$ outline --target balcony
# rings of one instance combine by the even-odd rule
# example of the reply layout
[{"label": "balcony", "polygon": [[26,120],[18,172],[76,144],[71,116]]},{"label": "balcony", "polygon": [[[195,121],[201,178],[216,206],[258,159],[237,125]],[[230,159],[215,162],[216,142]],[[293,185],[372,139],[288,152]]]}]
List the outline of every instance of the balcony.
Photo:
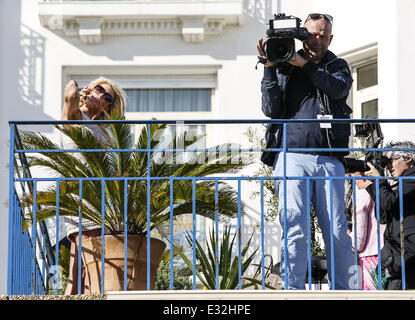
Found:
[{"label": "balcony", "polygon": [[243,16],[243,0],[212,0],[208,1],[194,0],[165,0],[161,1],[55,1],[39,2],[39,17],[41,25],[52,30],[62,30],[65,37],[79,37],[84,44],[94,44],[101,43],[108,36],[149,35],[180,36],[187,42],[203,42],[206,37],[215,36],[221,33],[226,26],[237,26],[242,24]]},{"label": "balcony", "polygon": [[[106,295],[106,299],[229,299],[415,299],[415,291],[383,291],[382,283],[378,282],[378,291],[363,291],[358,289],[357,252],[354,257],[356,266],[351,275],[353,290],[337,290],[335,283],[329,283],[326,290],[321,290],[324,277],[316,276],[316,272],[335,274],[334,254],[331,255],[331,269],[314,269],[311,248],[311,220],[307,221],[307,290],[281,290],[281,286],[286,286],[274,264],[266,261],[268,249],[265,245],[265,204],[264,191],[266,182],[278,180],[285,184],[291,180],[307,180],[306,200],[310,203],[310,183],[317,180],[339,180],[352,182],[354,196],[356,180],[368,179],[374,181],[378,193],[380,179],[394,180],[388,176],[370,177],[343,176],[321,177],[292,177],[283,172],[281,176],[247,174],[241,175],[236,169],[241,169],[243,161],[250,163],[250,154],[265,151],[262,147],[245,147],[226,145],[197,149],[189,143],[160,146],[155,133],[166,125],[216,124],[225,126],[233,124],[252,125],[274,123],[283,125],[283,147],[287,139],[286,132],[287,124],[292,120],[151,120],[145,121],[108,120],[104,121],[10,121],[10,174],[8,295],[58,295],[58,285],[62,280],[59,270],[60,262],[59,218],[69,215],[78,219],[79,236],[82,236],[82,219],[94,219],[100,235],[79,245],[79,256],[99,248],[89,262],[101,273],[98,277],[89,279],[92,293]],[[38,141],[44,146],[35,148],[35,136],[22,133],[21,128],[27,125],[42,125],[83,124],[87,123],[109,124],[118,134],[132,124],[142,126],[139,144],[126,148],[119,145],[112,145],[104,149],[95,143],[95,147],[64,149],[58,148],[39,135]],[[160,245],[152,242],[155,237],[164,241],[160,254],[165,250],[169,250],[170,263],[166,266],[170,273],[167,290],[154,290],[154,275],[151,270],[158,266],[152,262],[153,252],[145,249],[143,255],[129,256],[130,246],[135,240],[131,234],[135,225],[144,236],[142,242],[150,249]],[[242,238],[245,196],[241,196],[241,184],[257,180],[260,197],[258,228],[253,234],[259,237],[254,248],[249,247],[250,240]],[[177,217],[184,212],[190,215],[190,223],[183,249],[179,255],[187,265],[186,277],[192,283],[189,291],[175,289],[174,251],[180,249],[175,242]],[[43,172],[34,176],[30,163],[57,168],[66,163],[76,163],[79,156],[68,158],[72,154],[81,154],[86,164],[78,163],[78,171],[51,176]],[[107,157],[108,164],[118,168],[131,154],[141,167],[138,175],[125,171],[117,174],[106,173],[89,163],[98,163]],[[267,150],[281,152],[285,158],[290,151],[336,152],[355,151],[415,151],[411,149],[394,149],[375,146],[359,148],[307,149],[276,148]],[[353,120],[338,119],[334,120],[293,120],[303,122],[382,123],[414,123],[415,119],[363,119]],[[225,243],[229,245],[226,257],[232,261],[232,286],[228,286],[223,282],[224,276],[220,267]],[[206,229],[205,239],[198,238],[197,221],[201,215],[210,219],[211,233]],[[111,231],[121,244],[121,256],[113,258],[110,253],[108,235]],[[198,164],[213,164],[230,165],[231,171],[203,171]],[[137,289],[130,287],[133,271],[136,264],[144,278]],[[46,217],[56,217],[55,244],[51,244],[50,230],[44,223]],[[194,156],[175,166],[180,153],[189,153]],[[49,153],[57,155],[55,164],[43,162]],[[404,207],[400,204],[401,231],[404,235]],[[401,185],[404,181],[413,180],[414,176],[401,176],[395,179]],[[406,269],[402,259],[402,289],[405,289]],[[174,164],[174,174],[163,174],[170,163]],[[270,285],[266,277],[272,274],[277,275],[276,282]],[[225,220],[233,223],[233,229],[224,228]],[[115,276],[118,282],[115,286],[106,280]],[[378,255],[380,256],[380,231],[378,222]],[[380,205],[375,211],[376,219],[380,222]],[[79,145],[89,139],[78,135]],[[109,266],[115,264],[118,270],[111,274]],[[220,156],[211,163],[197,161],[211,161],[212,154]],[[43,154],[34,162],[26,158]],[[279,245],[285,247],[287,239],[285,235]],[[379,264],[376,273],[381,279],[381,270]],[[41,189],[41,183],[49,183],[48,187]],[[84,172],[98,169],[93,175]],[[141,219],[139,224],[134,225],[134,219]],[[258,263],[250,265],[254,256]],[[287,213],[285,208],[282,213],[285,220]],[[78,281],[78,293],[83,293]],[[251,269],[259,271],[254,276]],[[139,217],[136,210],[143,210]],[[228,188],[233,181],[235,187]],[[357,223],[353,220],[353,231]],[[81,258],[77,269],[81,269]],[[233,201],[224,205],[229,198]],[[312,213],[308,207],[308,217]],[[121,235],[123,230],[131,230]],[[61,132],[68,132],[62,127]]]}]

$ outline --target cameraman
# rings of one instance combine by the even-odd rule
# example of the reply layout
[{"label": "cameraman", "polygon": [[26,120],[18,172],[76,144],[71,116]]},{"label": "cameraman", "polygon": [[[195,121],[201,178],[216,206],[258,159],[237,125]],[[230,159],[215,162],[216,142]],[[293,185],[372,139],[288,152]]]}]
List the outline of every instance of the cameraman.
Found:
[{"label": "cameraman", "polygon": [[[337,118],[350,118],[351,108],[345,103],[352,84],[352,78],[347,62],[335,56],[328,48],[332,40],[332,17],[326,14],[309,14],[304,24],[310,35],[303,43],[303,49],[297,52],[294,60],[277,64],[264,59],[264,75],[261,83],[262,97],[262,110],[265,116],[275,119],[314,119],[326,116]],[[335,279],[335,289],[350,289],[352,272],[353,259],[351,239],[347,233],[347,221],[345,215],[344,192],[344,181],[332,180],[332,191],[329,179],[316,179],[311,181],[310,195],[323,235],[326,251],[329,276],[333,280],[331,272],[330,201],[332,196]],[[306,180],[287,180],[287,260],[288,289],[305,289],[305,278],[307,267],[307,227]],[[325,124],[314,123],[287,123],[287,148],[347,148],[350,134],[350,125],[341,123],[331,124],[329,129]],[[324,152],[287,152],[286,157],[286,176],[308,176],[323,177],[344,176],[345,170],[342,161],[343,155],[338,153]],[[261,158],[264,163],[273,167],[273,174],[280,177],[283,173],[283,153],[269,152],[265,151]],[[267,125],[266,140],[266,148],[278,148],[282,146],[282,134],[281,125]],[[284,226],[283,207],[283,186],[277,180],[276,187],[280,201],[279,212],[281,225]],[[260,56],[265,57],[265,42],[259,38],[257,49]],[[281,275],[284,284],[285,280],[284,246],[282,246],[281,259]]]},{"label": "cameraman", "polygon": [[[387,282],[386,289],[391,290],[398,290],[402,289],[401,267],[401,246],[400,223],[400,210],[399,187],[398,183],[392,186],[388,183],[386,179],[379,180],[380,223],[384,223],[387,225],[384,234],[384,246],[381,251],[381,261],[382,269],[386,269]],[[406,283],[406,289],[415,289],[415,184],[415,180],[411,179],[402,179],[403,209],[404,251]],[[392,142],[386,145],[385,148],[392,148],[413,149],[410,151],[389,151],[385,153],[388,160],[387,168],[393,177],[406,176],[415,176],[415,144],[408,141],[402,141],[400,142]],[[364,184],[358,188],[366,188],[372,199],[376,201],[376,186],[373,180],[364,180]],[[368,165],[372,170],[365,172],[365,176],[380,176],[379,171],[368,161]]]}]

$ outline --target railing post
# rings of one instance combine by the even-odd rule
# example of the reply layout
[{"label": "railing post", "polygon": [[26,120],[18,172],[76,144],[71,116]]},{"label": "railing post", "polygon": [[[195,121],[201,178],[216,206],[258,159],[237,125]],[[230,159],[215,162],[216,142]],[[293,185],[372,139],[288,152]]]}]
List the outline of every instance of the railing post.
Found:
[{"label": "railing post", "polygon": [[10,141],[9,166],[9,205],[8,238],[8,260],[7,283],[7,294],[11,296],[14,292],[12,291],[13,277],[13,265],[12,261],[13,257],[13,247],[14,227],[14,202],[11,200],[14,199],[14,163],[15,141],[15,125],[10,123]]},{"label": "railing post", "polygon": [[82,270],[82,232],[83,234],[82,225],[82,213],[83,207],[82,209],[83,189],[83,182],[81,179],[79,182],[79,198],[78,219],[78,280],[77,285],[78,291],[77,289],[78,294],[81,294],[81,290]]},{"label": "railing post", "polygon": [[[357,244],[357,225],[356,198],[356,181],[354,177],[351,181],[352,181],[352,185],[353,209],[353,223],[352,227],[354,240],[354,243]],[[355,262],[355,290],[359,290],[359,267],[358,254],[357,250],[354,250]]]},{"label": "railing post", "polygon": [[102,249],[101,268],[101,294],[103,295],[105,291],[105,212],[105,189],[106,185],[104,179],[102,179],[101,182],[101,187],[102,191],[101,196],[101,207],[102,227],[101,231],[102,243]]},{"label": "railing post", "polygon": [[333,231],[334,233],[333,208],[333,180],[331,176],[329,179],[330,190],[329,188],[330,208],[329,207],[330,212],[330,241],[331,261],[331,290],[335,290],[336,287],[335,282],[335,264],[334,243],[334,236]]},{"label": "railing post", "polygon": [[196,180],[192,178],[192,223],[193,227],[192,231],[193,237],[192,236],[193,248],[193,288],[195,291],[196,287],[196,265],[197,261],[196,256]]},{"label": "railing post", "polygon": [[[262,288],[264,291],[265,287],[265,268],[264,264],[265,262],[264,257],[265,253],[264,234],[264,181],[262,178],[260,181],[260,194],[261,200],[260,198],[261,214],[261,275]],[[272,265],[271,268],[273,267]],[[272,271],[271,269],[270,272]]]},{"label": "railing post", "polygon": [[35,284],[36,278],[36,271],[37,257],[36,252],[37,248],[36,244],[37,236],[37,182],[35,179],[33,187],[33,210],[32,208],[33,216],[31,234],[32,246],[31,250],[32,256],[31,280],[31,284],[32,294],[36,294],[36,288]]},{"label": "railing post", "polygon": [[151,185],[150,181],[151,175],[151,124],[152,123],[148,124],[148,130],[147,153],[147,290],[151,290],[150,283],[150,257],[151,259],[150,252],[150,234],[151,230],[150,227],[151,221],[150,217],[151,213]]},{"label": "railing post", "polygon": [[[380,207],[379,198],[380,200],[379,191],[379,179],[375,179],[376,185],[375,184],[376,189],[376,211],[377,225],[378,245],[378,288],[379,290],[383,290],[382,284],[381,259],[382,259],[381,255],[380,234]],[[358,241],[354,242],[357,243],[357,242]]]},{"label": "railing post", "polygon": [[402,179],[403,178],[399,177],[399,198],[400,220],[400,230],[401,260],[401,268],[402,286],[402,290],[406,290],[406,282],[405,261],[405,238],[404,234],[403,215],[403,184]]},{"label": "railing post", "polygon": [[307,240],[308,246],[307,250],[308,252],[308,276],[309,288],[311,291],[312,285],[312,276],[311,249],[311,217],[310,196],[310,179],[306,178],[306,193],[307,213],[307,234],[308,242]]},{"label": "railing post", "polygon": [[241,181],[242,180],[238,179],[238,289],[242,288],[241,282],[242,276],[242,231],[241,210]]},{"label": "railing post", "polygon": [[60,200],[60,180],[58,177],[57,181],[56,194],[56,235],[55,254],[56,266],[55,291],[55,295],[58,295],[59,279],[59,223]]},{"label": "railing post", "polygon": [[128,223],[127,219],[128,201],[128,180],[124,178],[124,291],[128,291],[127,275],[128,267],[127,263],[128,247]]},{"label": "railing post", "polygon": [[220,289],[219,278],[219,226],[219,207],[218,186],[218,181],[219,180],[215,179],[215,241],[216,245],[215,250],[215,286],[217,290]]},{"label": "railing post", "polygon": [[174,227],[173,223],[174,209],[174,200],[173,196],[174,196],[173,190],[174,186],[174,181],[171,177],[170,180],[170,185],[169,183],[170,191],[170,242],[170,290],[174,290],[174,270],[173,266],[174,258]]},{"label": "railing post", "polygon": [[286,128],[287,130],[287,125],[284,121],[283,126],[283,196],[284,194],[283,201],[283,219],[284,225],[283,229],[284,235],[284,280],[284,286],[287,290],[288,286],[288,272],[287,268],[288,264],[288,255],[287,232],[287,193],[286,195],[287,187],[286,165],[287,151],[287,135]]},{"label": "railing post", "polygon": [[[18,274],[13,274],[12,289],[13,293],[17,293],[18,289],[18,285],[20,282],[20,278],[22,273],[20,271],[20,265],[18,260],[21,255],[19,245],[20,244],[19,239],[19,235],[17,232],[15,236],[14,234],[12,238],[12,243],[13,243],[11,247],[13,251],[12,258],[12,262],[13,266],[16,266],[17,272],[14,272]],[[12,225],[16,226],[21,224],[19,220],[19,216],[16,213],[19,206],[16,193],[14,193],[13,198],[14,207],[13,214],[13,218]],[[9,234],[13,231],[9,230]]]}]

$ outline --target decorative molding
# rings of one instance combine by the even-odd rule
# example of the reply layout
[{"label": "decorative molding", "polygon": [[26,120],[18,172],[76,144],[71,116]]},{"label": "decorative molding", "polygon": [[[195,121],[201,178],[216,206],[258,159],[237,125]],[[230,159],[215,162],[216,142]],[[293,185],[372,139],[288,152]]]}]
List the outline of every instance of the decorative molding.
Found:
[{"label": "decorative molding", "polygon": [[217,80],[218,70],[222,68],[222,64],[211,64],[180,64],[174,65],[170,64],[146,65],[127,64],[123,65],[69,65],[63,66],[62,73],[62,81],[65,83],[72,79],[76,80],[79,84],[89,82],[93,79],[99,76],[103,76],[112,79],[124,88],[176,88],[180,87],[187,88],[217,88]]},{"label": "decorative molding", "polygon": [[83,17],[81,18],[77,18],[76,21],[79,27],[79,35],[82,42],[88,44],[93,44],[100,43],[102,39],[101,34],[101,27],[102,19],[100,18],[87,18]]},{"label": "decorative molding", "polygon": [[371,43],[361,47],[355,48],[351,50],[338,54],[337,55],[337,56],[346,60],[351,68],[355,66],[377,58],[378,52],[378,45],[376,41],[375,43]]},{"label": "decorative molding", "polygon": [[79,37],[82,42],[88,44],[96,44],[102,42],[105,36],[144,35],[180,35],[187,42],[203,42],[207,36],[218,36],[227,25],[241,25],[243,21],[243,0],[185,0],[141,1],[67,1],[62,2],[52,1],[39,3],[39,17],[41,25],[52,30],[62,29],[66,37]]},{"label": "decorative molding", "polygon": [[202,18],[184,18],[186,19],[182,19],[182,31],[183,39],[187,42],[202,42],[204,41],[204,37],[205,31],[204,22]]}]

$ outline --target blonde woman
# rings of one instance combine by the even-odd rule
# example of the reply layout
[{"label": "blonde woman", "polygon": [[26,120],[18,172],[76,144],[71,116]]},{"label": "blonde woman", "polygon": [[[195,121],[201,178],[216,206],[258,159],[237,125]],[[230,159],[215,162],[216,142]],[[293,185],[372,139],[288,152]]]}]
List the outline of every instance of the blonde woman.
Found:
[{"label": "blonde woman", "polygon": [[[125,109],[125,95],[122,89],[112,81],[104,77],[100,77],[92,82],[80,91],[78,85],[73,79],[66,84],[64,95],[64,105],[62,111],[62,120],[104,120],[114,112],[124,115]],[[74,217],[65,217],[66,231],[66,235],[71,242],[69,274],[69,280],[64,294],[78,294],[78,255],[79,239],[78,219]],[[83,219],[82,224],[82,240],[93,237],[101,235],[101,227],[89,220]],[[105,126],[94,124],[86,124],[85,127],[89,129],[93,134],[97,138],[105,145],[107,144],[107,136],[105,132]],[[89,288],[85,286],[85,270],[82,262],[81,281],[81,293],[89,293]],[[71,148],[71,141],[62,141],[63,146],[67,149]]]},{"label": "blonde woman", "polygon": [[66,84],[64,96],[64,105],[62,111],[62,120],[102,120],[106,119],[105,113],[110,114],[115,111],[123,115],[125,111],[125,95],[122,89],[112,81],[103,77],[99,78],[94,80],[88,85],[80,91],[76,82],[73,79]]}]

